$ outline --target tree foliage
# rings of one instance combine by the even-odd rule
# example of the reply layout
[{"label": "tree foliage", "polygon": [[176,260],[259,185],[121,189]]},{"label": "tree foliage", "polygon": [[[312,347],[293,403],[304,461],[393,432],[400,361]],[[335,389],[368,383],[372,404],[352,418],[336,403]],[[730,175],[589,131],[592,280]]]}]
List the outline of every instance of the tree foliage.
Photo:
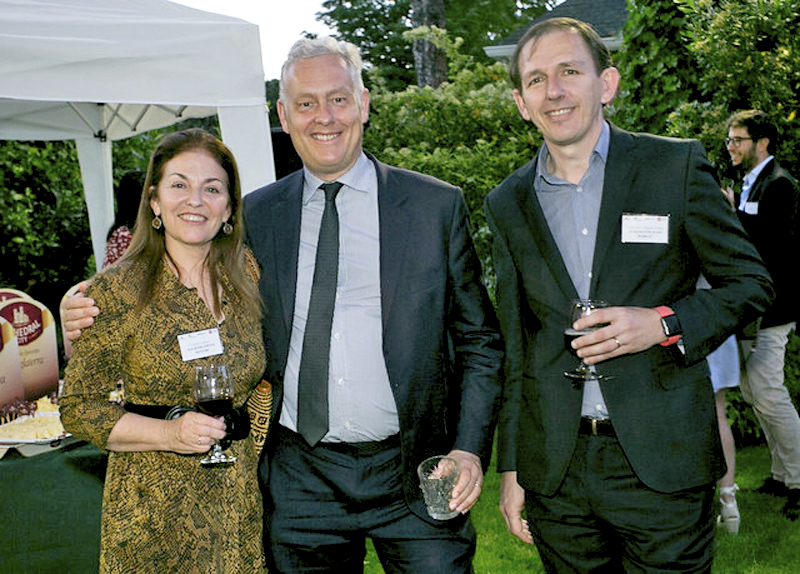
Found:
[{"label": "tree foliage", "polygon": [[369,126],[365,132],[365,147],[385,162],[438,177],[462,188],[471,214],[474,238],[484,267],[490,277],[492,268],[489,252],[488,231],[481,206],[486,194],[513,171],[531,159],[541,141],[538,133],[521,118],[513,101],[506,77],[506,67],[500,63],[486,65],[460,53],[461,40],[451,41],[443,30],[415,31],[414,34],[426,34],[449,55],[449,79],[437,89],[410,87],[401,92],[392,93],[377,85],[372,94]]},{"label": "tree foliage", "polygon": [[664,132],[669,114],[683,102],[694,100],[697,95],[697,70],[693,56],[683,38],[684,14],[673,0],[628,0],[629,15],[623,30],[624,43],[615,58],[621,73],[621,91],[615,103],[613,118],[618,125],[631,130],[658,133]]},{"label": "tree foliage", "polygon": [[410,14],[411,8],[411,0],[326,0],[321,4],[325,10],[317,17],[329,27],[336,30],[338,38],[351,42],[360,48],[363,59],[373,68],[378,71],[386,83],[387,88],[393,91],[400,90],[415,83],[414,62],[411,45],[403,39],[402,33],[412,27]]},{"label": "tree foliage", "polygon": [[448,33],[451,38],[462,38],[465,42],[460,50],[466,55],[472,56],[476,62],[491,64],[491,59],[486,56],[482,48],[495,44],[543,14],[556,4],[556,0],[445,0]]},{"label": "tree foliage", "polygon": [[[800,61],[780,59],[775,69],[747,69],[750,76],[765,80],[750,91],[750,101],[734,103],[738,91],[724,85],[713,88],[718,79],[708,80],[723,71],[733,86],[750,83],[745,77],[729,78],[740,74],[737,62],[748,60],[748,46],[760,45],[755,26],[747,27],[733,21],[737,19],[768,21],[781,18],[777,3],[749,3],[746,11],[736,2],[721,2],[719,11],[705,17],[690,11],[682,18],[669,3],[664,3],[665,15],[644,13],[643,18],[664,23],[655,36],[640,34],[634,41],[644,45],[670,30],[677,40],[654,47],[640,59],[633,59],[633,49],[627,48],[628,59],[622,58],[623,80],[634,74],[639,83],[627,83],[622,105],[615,106],[613,120],[640,131],[643,123],[652,131],[701,139],[715,164],[723,168],[728,159],[722,143],[725,119],[737,108],[755,106],[775,111],[783,120],[784,141],[780,153],[788,164],[798,148],[794,94],[798,93],[797,67]],[[428,173],[463,188],[472,215],[474,239],[492,288],[492,267],[489,255],[489,240],[482,209],[483,198],[497,183],[532,157],[541,141],[535,129],[520,118],[510,96],[503,65],[485,66],[459,54],[458,41],[448,44],[450,79],[437,90],[412,88],[393,94],[380,91],[373,96],[373,116],[365,137],[366,146],[389,163]],[[729,415],[738,441],[752,443],[761,440],[760,425],[738,392],[729,392]],[[758,54],[763,66],[769,68],[782,53],[797,54],[797,39],[779,22],[775,54]],[[793,336],[787,354],[787,385],[796,401],[800,396],[797,352],[800,338]],[[430,34],[440,42],[449,42],[440,30],[418,30],[411,34]],[[710,47],[739,45],[734,55]],[[696,55],[700,47],[709,48],[709,59]],[[683,35],[696,40],[713,37],[697,47]]]},{"label": "tree foliage", "polygon": [[[798,94],[800,87],[800,41],[797,34],[800,18],[795,0],[761,0],[750,2],[727,0],[675,0],[685,15],[682,38],[691,56],[697,89],[694,99],[681,102],[667,120],[667,134],[681,137],[694,137],[702,142],[721,177],[730,177],[732,181],[739,181],[742,175],[731,168],[728,154],[723,141],[726,134],[724,125],[728,117],[737,110],[756,108],[771,114],[779,130],[776,155],[781,163],[797,176],[800,170],[800,127],[797,120]],[[729,420],[738,444],[757,442],[764,439],[761,428],[753,412],[737,389],[726,393]],[[796,406],[800,397],[800,372],[798,368],[800,338],[792,334],[787,347],[785,371],[787,386]]]},{"label": "tree foliage", "polygon": [[800,19],[795,0],[760,0],[756,2],[741,2],[733,0],[676,0],[686,15],[685,42],[697,62],[697,82],[702,96],[680,106],[670,121],[670,133],[683,136],[700,137],[707,146],[711,158],[724,172],[728,158],[722,143],[725,119],[736,110],[756,108],[771,114],[779,129],[776,157],[797,176],[800,171],[800,125],[798,119],[800,84]]},{"label": "tree foliage", "polygon": [[[317,17],[332,29],[337,30],[338,37],[360,47],[363,58],[385,78],[387,88],[392,91],[399,91],[410,85],[416,85],[414,60],[411,43],[403,37],[403,33],[414,28],[416,19],[412,13],[412,0],[325,0],[322,5],[324,9]],[[444,0],[445,14],[445,28],[451,38],[461,37],[466,41],[461,50],[467,55],[473,56],[478,63],[490,64],[491,60],[483,53],[483,48],[505,37],[543,13],[555,4],[554,0]]]},{"label": "tree foliage", "polygon": [[[522,6],[509,0],[446,0],[448,31],[432,28],[410,31],[409,1],[327,0],[326,8],[344,7],[352,27],[340,36],[360,46],[371,65],[367,79],[371,92],[371,115],[365,134],[365,147],[385,162],[435,176],[462,187],[471,213],[475,241],[488,275],[492,277],[487,228],[481,207],[485,195],[509,174],[532,158],[541,142],[537,129],[521,119],[511,96],[504,65],[487,61],[480,48],[495,41],[478,40],[481,33],[505,37],[505,32],[490,32],[489,21],[506,6]],[[775,114],[783,137],[776,155],[796,175],[800,173],[800,127],[796,118],[800,88],[800,28],[794,1],[675,0],[631,1],[631,13],[619,62],[623,78],[622,95],[612,111],[614,121],[628,128],[701,139],[712,161],[723,171],[728,160],[723,145],[725,119],[735,110],[754,106]],[[2,261],[0,280],[12,288],[54,290],[58,298],[68,286],[88,274],[91,248],[76,155],[72,143],[36,143],[4,142],[0,158],[0,213]],[[448,54],[448,79],[437,89],[414,87],[411,41],[423,34]],[[115,180],[126,170],[144,168],[157,133],[114,143]],[[786,367],[796,395],[800,394],[796,339]],[[759,427],[742,408],[734,431],[753,436]],[[462,34],[456,28],[459,15],[478,28]],[[331,22],[342,31],[343,14]]]},{"label": "tree foliage", "polygon": [[87,267],[87,253],[91,253],[91,243],[76,150],[73,142],[20,142],[2,141],[0,145],[0,279],[0,285],[20,289],[50,307],[55,293],[60,297],[72,283],[85,276]]}]

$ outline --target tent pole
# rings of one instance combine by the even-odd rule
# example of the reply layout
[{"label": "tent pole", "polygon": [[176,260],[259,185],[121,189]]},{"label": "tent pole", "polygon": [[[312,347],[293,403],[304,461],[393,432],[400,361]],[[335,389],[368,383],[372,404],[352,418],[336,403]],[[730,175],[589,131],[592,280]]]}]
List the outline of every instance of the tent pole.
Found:
[{"label": "tent pole", "polygon": [[75,139],[77,148],[86,203],[88,211],[93,250],[97,271],[101,268],[104,259],[107,233],[114,220],[112,161],[112,145],[110,141],[102,141],[98,138],[84,139],[86,138]]}]

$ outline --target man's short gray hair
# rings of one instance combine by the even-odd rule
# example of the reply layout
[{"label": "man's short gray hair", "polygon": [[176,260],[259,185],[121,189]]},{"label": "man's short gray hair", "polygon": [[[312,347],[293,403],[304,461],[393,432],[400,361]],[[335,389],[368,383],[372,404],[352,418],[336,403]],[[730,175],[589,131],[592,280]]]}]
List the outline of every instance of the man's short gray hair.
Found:
[{"label": "man's short gray hair", "polygon": [[351,75],[356,94],[360,95],[364,88],[363,80],[361,75],[362,61],[359,50],[354,44],[344,41],[340,41],[330,36],[315,38],[304,38],[296,42],[290,50],[286,60],[283,65],[281,71],[279,94],[280,99],[285,101],[286,97],[285,91],[286,78],[290,68],[296,61],[326,55],[334,55],[340,57],[345,63],[348,71]]}]

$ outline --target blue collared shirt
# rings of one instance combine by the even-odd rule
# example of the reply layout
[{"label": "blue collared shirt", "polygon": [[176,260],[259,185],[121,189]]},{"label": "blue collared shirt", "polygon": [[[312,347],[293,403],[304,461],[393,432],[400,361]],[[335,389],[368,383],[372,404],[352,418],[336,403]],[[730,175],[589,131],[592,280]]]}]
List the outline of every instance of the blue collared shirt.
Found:
[{"label": "blue collared shirt", "polygon": [[[561,179],[547,172],[548,151],[545,143],[538,157],[534,182],[534,188],[550,229],[579,297],[589,298],[593,260],[604,181],[605,168],[610,140],[610,130],[608,123],[604,122],[602,131],[594,148],[587,170],[577,185]],[[582,415],[594,418],[608,418],[608,413],[598,381],[589,381],[584,386]],[[564,384],[571,384],[565,379]]]},{"label": "blue collared shirt", "polygon": [[748,211],[747,206],[750,190],[760,174],[769,162],[774,159],[774,156],[770,155],[756,166],[749,172],[745,176],[743,179],[742,190],[740,201],[739,210],[744,211]]},{"label": "blue collared shirt", "polygon": [[[329,432],[322,440],[328,442],[357,442],[381,440],[399,432],[399,419],[383,356],[380,279],[380,254],[377,174],[373,163],[362,153],[352,168],[337,180],[344,184],[336,199],[339,221],[340,245],[337,290],[333,321],[329,369]],[[283,407],[279,423],[296,432],[298,376],[316,256],[316,248],[325,200],[324,193],[318,187],[324,182],[305,169],[297,284],[290,346],[284,382]]]}]

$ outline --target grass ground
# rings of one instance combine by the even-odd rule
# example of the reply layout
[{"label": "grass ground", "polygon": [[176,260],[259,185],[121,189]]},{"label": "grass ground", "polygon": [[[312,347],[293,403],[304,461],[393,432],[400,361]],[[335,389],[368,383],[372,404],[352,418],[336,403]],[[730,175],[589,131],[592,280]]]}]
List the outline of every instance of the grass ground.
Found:
[{"label": "grass ground", "polygon": [[[800,554],[797,550],[800,539],[800,522],[791,522],[780,515],[781,500],[754,492],[769,474],[770,456],[765,445],[742,448],[737,453],[737,483],[741,489],[737,496],[742,521],[739,534],[735,537],[720,529],[717,535],[717,553],[712,574],[800,574]],[[508,534],[498,507],[500,476],[492,470],[488,473],[483,495],[472,511],[473,520],[478,533],[478,546],[474,563],[476,574],[515,574],[521,572],[537,573],[544,572],[535,549]],[[371,546],[366,557],[365,573],[370,574],[384,573]]]}]

